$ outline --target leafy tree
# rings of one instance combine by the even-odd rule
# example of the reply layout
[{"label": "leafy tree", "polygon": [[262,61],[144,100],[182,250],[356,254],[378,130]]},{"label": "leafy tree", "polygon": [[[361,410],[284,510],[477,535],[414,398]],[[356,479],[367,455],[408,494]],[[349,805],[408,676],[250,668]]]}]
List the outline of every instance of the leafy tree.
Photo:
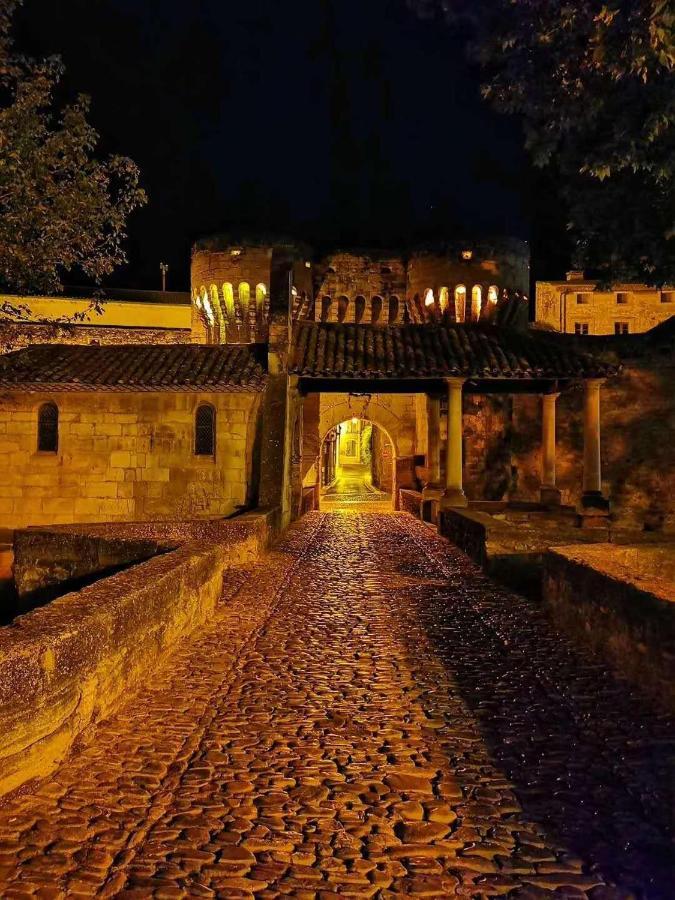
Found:
[{"label": "leafy tree", "polygon": [[502,112],[522,118],[526,144],[536,165],[553,170],[566,206],[567,226],[574,244],[574,266],[595,270],[603,281],[644,280],[650,283],[675,283],[675,9],[672,0],[408,0],[425,16],[442,13],[454,27],[465,29],[472,57],[483,67],[483,96]]},{"label": "leafy tree", "polygon": [[61,291],[63,273],[76,270],[98,282],[126,259],[122,244],[130,212],[147,201],[144,192],[139,186],[139,172],[132,160],[115,154],[103,160],[94,157],[99,135],[87,120],[90,99],[82,95],[61,110],[55,109],[54,94],[64,70],[59,57],[36,61],[14,54],[10,32],[12,15],[20,0],[0,0],[0,281],[5,289],[18,293]]}]

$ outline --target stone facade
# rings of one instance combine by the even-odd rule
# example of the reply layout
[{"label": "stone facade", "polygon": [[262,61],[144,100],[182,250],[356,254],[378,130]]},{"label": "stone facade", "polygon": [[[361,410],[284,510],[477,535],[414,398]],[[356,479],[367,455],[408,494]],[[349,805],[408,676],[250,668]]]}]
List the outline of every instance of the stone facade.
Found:
[{"label": "stone facade", "polygon": [[18,349],[34,343],[110,344],[146,343],[161,344],[190,342],[191,326],[190,295],[173,292],[123,291],[108,291],[109,295],[100,303],[93,297],[48,296],[24,297],[0,294],[0,353]]},{"label": "stone facade", "polygon": [[540,281],[536,283],[535,321],[537,325],[563,332],[592,335],[638,333],[646,331],[675,315],[675,288],[667,287],[660,290],[640,284],[616,284],[609,291],[598,288],[595,282],[584,279],[583,273],[569,272],[567,281]]},{"label": "stone facade", "polygon": [[[5,528],[57,523],[205,518],[227,516],[249,500],[256,419],[261,399],[258,394],[237,393],[119,392],[73,392],[31,393],[7,392],[0,394],[0,465],[5,475],[0,500],[0,520]],[[195,410],[201,401],[214,405],[216,412],[216,451],[214,456],[194,455]],[[58,452],[37,452],[37,420],[39,406],[51,400],[59,409]]]},{"label": "stone facade", "polygon": [[269,301],[276,255],[292,256],[292,288],[291,317],[295,321],[390,324],[424,321],[429,315],[447,314],[452,321],[477,321],[507,292],[514,291],[523,296],[529,291],[529,249],[526,243],[514,240],[457,244],[435,252],[420,251],[405,256],[384,252],[333,252],[313,263],[308,248],[285,245],[240,245],[214,239],[198,243],[193,252],[191,277],[193,342],[219,343],[266,341],[269,318]]}]

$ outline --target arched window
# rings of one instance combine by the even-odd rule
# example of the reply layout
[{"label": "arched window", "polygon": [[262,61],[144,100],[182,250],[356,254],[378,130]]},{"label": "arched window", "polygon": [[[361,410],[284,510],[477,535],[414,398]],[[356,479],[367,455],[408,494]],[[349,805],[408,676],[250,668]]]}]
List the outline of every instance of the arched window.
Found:
[{"label": "arched window", "polygon": [[488,298],[488,303],[492,304],[497,303],[499,297],[499,293],[497,285],[490,285],[488,289],[487,300]]},{"label": "arched window", "polygon": [[399,307],[400,309],[399,298],[394,295],[389,298],[389,303],[388,318],[389,324],[394,324],[398,321],[399,315]]},{"label": "arched window", "polygon": [[343,295],[338,298],[338,322],[343,323],[346,319],[349,307],[349,298]]},{"label": "arched window", "polygon": [[424,304],[427,309],[435,305],[435,300],[434,296],[433,289],[427,288],[424,294]]},{"label": "arched window", "polygon": [[37,450],[41,452],[47,452],[56,453],[58,450],[58,407],[51,401],[40,406],[38,413],[38,429]]},{"label": "arched window", "polygon": [[267,290],[266,292],[266,287],[263,283],[259,283],[256,287],[256,303],[257,315],[262,316],[264,310],[264,306]]},{"label": "arched window", "polygon": [[482,303],[482,289],[480,285],[474,285],[472,289],[472,301],[471,306],[472,320],[477,322],[480,318]]},{"label": "arched window", "polygon": [[223,295],[225,315],[226,315],[228,321],[232,323],[235,319],[235,315],[234,298],[233,287],[231,283],[223,283]]},{"label": "arched window", "polygon": [[372,315],[372,323],[379,323],[381,319],[383,302],[381,296],[373,296],[371,305]]},{"label": "arched window", "polygon": [[247,320],[250,301],[250,285],[246,282],[240,282],[238,290],[239,300],[242,316],[244,320]]},{"label": "arched window", "polygon": [[366,304],[365,297],[360,295],[355,298],[355,323],[360,324],[364,318]]},{"label": "arched window", "polygon": [[449,294],[448,287],[441,287],[439,293],[439,303],[441,314],[447,312],[449,305]]},{"label": "arched window", "polygon": [[325,296],[322,298],[321,311],[321,322],[327,322],[330,314],[331,300],[331,296]]},{"label": "arched window", "polygon": [[455,289],[455,318],[456,322],[465,322],[466,302],[466,287],[463,285],[457,285]]},{"label": "arched window", "polygon": [[200,404],[196,410],[195,419],[195,455],[206,456],[213,456],[215,453],[215,408],[208,404]]}]

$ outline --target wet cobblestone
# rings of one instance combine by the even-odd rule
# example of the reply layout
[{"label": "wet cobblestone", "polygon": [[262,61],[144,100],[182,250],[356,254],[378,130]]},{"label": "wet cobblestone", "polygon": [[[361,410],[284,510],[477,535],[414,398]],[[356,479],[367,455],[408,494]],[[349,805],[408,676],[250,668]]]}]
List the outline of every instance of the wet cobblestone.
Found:
[{"label": "wet cobblestone", "polygon": [[408,515],[313,513],[294,526],[276,550],[226,591],[217,621],[174,655],[150,685],[96,731],[95,737],[34,793],[13,799],[0,809],[0,897],[244,897],[414,896],[618,898],[672,896],[670,847],[673,726],[553,630],[537,607],[490,582],[464,556]]}]

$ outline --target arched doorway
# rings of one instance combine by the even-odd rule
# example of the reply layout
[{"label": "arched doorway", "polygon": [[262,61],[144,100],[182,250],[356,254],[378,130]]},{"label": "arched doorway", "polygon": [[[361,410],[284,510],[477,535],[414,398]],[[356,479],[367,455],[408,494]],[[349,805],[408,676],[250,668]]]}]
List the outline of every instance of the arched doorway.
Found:
[{"label": "arched doorway", "polygon": [[395,488],[395,456],[392,442],[384,429],[368,419],[355,416],[333,426],[324,437],[321,444],[319,473],[320,483],[320,508],[326,510],[383,511],[392,509],[392,499]]}]

